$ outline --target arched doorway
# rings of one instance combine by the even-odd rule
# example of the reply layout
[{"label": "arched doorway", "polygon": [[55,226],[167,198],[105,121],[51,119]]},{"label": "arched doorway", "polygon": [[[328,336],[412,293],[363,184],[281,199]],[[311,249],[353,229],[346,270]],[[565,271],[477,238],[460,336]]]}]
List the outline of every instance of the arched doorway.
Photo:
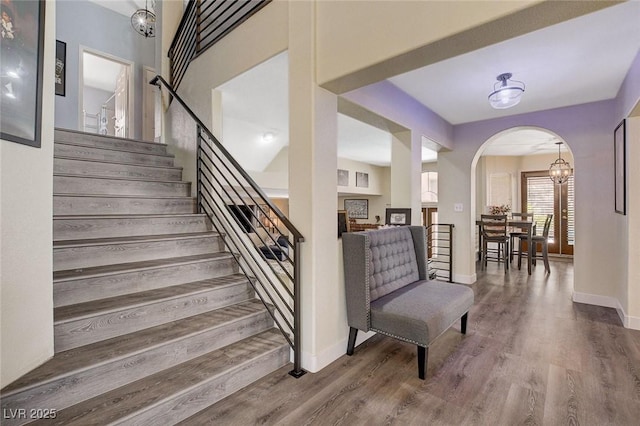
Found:
[{"label": "arched doorway", "polygon": [[540,230],[547,214],[554,214],[549,237],[549,250],[552,256],[572,258],[575,241],[575,196],[573,175],[566,184],[556,185],[548,176],[549,167],[558,157],[558,147],[560,146],[563,159],[574,165],[573,156],[568,145],[559,135],[545,128],[525,126],[518,126],[498,132],[484,142],[478,149],[473,159],[471,173],[472,185],[472,211],[475,211],[474,219],[488,210],[490,206],[509,205],[511,212],[532,212]]}]

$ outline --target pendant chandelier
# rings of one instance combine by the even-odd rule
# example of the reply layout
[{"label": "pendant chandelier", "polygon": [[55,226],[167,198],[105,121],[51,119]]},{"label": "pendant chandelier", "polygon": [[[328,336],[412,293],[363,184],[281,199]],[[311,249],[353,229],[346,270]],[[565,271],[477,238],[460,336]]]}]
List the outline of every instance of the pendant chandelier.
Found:
[{"label": "pendant chandelier", "polygon": [[567,182],[572,175],[572,170],[570,164],[566,161],[561,158],[561,154],[560,149],[562,142],[555,142],[558,146],[558,158],[551,165],[549,169],[549,175],[552,181],[556,184],[563,184]]},{"label": "pendant chandelier", "polygon": [[490,105],[495,109],[505,109],[510,108],[520,103],[521,97],[525,90],[525,86],[523,82],[514,80],[510,80],[513,74],[509,73],[504,73],[497,76],[498,83],[494,83],[494,89],[488,97]]},{"label": "pendant chandelier", "polygon": [[147,5],[147,1],[145,0],[145,9],[138,9],[131,17],[131,25],[138,33],[142,35],[146,38],[150,38],[155,37],[155,30],[156,18],[155,14],[148,9]]}]

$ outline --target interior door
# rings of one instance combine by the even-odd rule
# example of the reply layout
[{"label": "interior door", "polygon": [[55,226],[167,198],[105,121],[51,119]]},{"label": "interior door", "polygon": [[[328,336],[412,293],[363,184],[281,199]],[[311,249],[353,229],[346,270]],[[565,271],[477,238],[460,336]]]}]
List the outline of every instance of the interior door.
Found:
[{"label": "interior door", "polygon": [[572,175],[568,182],[558,186],[550,179],[547,171],[522,172],[522,212],[533,212],[539,235],[542,231],[546,214],[553,214],[553,221],[550,228],[548,246],[550,253],[572,255],[575,235],[574,212],[574,179]]},{"label": "interior door", "polygon": [[143,140],[153,142],[156,134],[155,127],[155,122],[156,118],[155,115],[156,97],[159,92],[159,87],[147,83],[155,77],[156,74],[154,70],[144,67],[143,94],[143,119],[142,136]]},{"label": "interior door", "polygon": [[128,131],[127,114],[129,91],[129,83],[128,72],[129,70],[127,66],[123,66],[117,78],[115,94],[115,136],[124,138],[128,137]]}]

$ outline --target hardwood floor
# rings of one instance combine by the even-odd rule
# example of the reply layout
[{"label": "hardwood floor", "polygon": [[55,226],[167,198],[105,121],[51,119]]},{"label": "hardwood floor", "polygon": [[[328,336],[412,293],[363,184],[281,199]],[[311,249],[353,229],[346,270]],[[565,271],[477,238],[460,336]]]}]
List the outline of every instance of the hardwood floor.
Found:
[{"label": "hardwood floor", "polygon": [[427,381],[418,380],[415,346],[378,335],[357,347],[352,357],[343,356],[316,374],[309,373],[297,380],[286,374],[290,367],[285,367],[181,423],[185,425],[221,424],[230,425],[266,424],[289,425],[375,425],[384,424],[455,425],[560,425],[636,425],[640,423],[640,331],[624,329],[615,310],[572,302],[573,264],[561,261],[551,261],[551,275],[545,275],[542,264],[535,268],[531,276],[514,268],[505,276],[503,269],[492,263],[473,287],[477,297],[469,316],[467,336],[460,335],[458,323],[430,346]]}]

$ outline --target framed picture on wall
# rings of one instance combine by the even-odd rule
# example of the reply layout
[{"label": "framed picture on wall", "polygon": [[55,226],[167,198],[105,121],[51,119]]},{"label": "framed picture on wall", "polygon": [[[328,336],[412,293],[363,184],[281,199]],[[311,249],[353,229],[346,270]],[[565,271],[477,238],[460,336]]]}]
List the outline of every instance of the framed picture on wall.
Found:
[{"label": "framed picture on wall", "polygon": [[2,20],[0,47],[0,94],[0,139],[40,148],[41,144],[41,128],[43,76],[45,1],[13,1],[1,0]]},{"label": "framed picture on wall", "polygon": [[337,172],[337,185],[340,186],[348,186],[349,184],[349,172],[348,170],[338,169]]},{"label": "framed picture on wall", "polygon": [[65,96],[66,90],[66,43],[58,40],[56,40],[56,53],[55,76],[55,94],[61,96]]},{"label": "framed picture on wall", "polygon": [[626,215],[626,124],[625,120],[623,120],[616,128],[614,132],[614,186],[615,212]]},{"label": "framed picture on wall", "polygon": [[368,199],[344,199],[344,205],[345,209],[348,213],[349,218],[356,219],[368,219]]},{"label": "framed picture on wall", "polygon": [[395,225],[397,226],[402,225],[409,225],[411,222],[411,208],[386,208],[386,214],[385,225]]},{"label": "framed picture on wall", "polygon": [[368,173],[360,172],[356,172],[356,187],[367,188],[369,187],[369,184]]}]

